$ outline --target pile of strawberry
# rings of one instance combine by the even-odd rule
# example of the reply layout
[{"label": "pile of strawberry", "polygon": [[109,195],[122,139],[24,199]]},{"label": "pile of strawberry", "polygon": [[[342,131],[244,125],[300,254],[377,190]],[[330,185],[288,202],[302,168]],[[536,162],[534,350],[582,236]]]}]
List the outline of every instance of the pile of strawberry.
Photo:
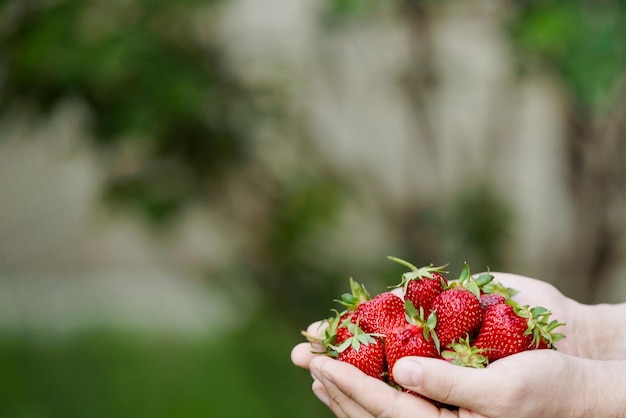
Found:
[{"label": "pile of strawberry", "polygon": [[305,336],[323,347],[323,353],[352,364],[367,374],[397,387],[392,374],[393,367],[398,359],[407,356],[419,356],[439,358],[461,366],[481,368],[501,358],[527,350],[554,348],[552,344],[562,338],[563,334],[553,333],[554,329],[564,324],[555,320],[549,321],[551,312],[542,307],[521,306],[511,299],[516,292],[495,282],[492,274],[482,273],[473,278],[466,263],[458,280],[448,280],[442,267],[427,266],[418,268],[402,259],[387,257],[409,268],[396,288],[402,289],[402,297],[388,291],[371,297],[366,288],[350,278],[351,293],[343,294],[338,302],[346,309],[342,312],[333,309],[336,315],[324,321],[328,325],[321,337]]}]

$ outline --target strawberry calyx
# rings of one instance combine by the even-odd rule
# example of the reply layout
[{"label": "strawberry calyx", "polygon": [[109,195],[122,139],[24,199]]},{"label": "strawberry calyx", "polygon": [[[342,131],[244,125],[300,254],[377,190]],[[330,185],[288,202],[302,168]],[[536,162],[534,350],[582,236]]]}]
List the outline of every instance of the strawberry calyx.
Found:
[{"label": "strawberry calyx", "polygon": [[370,300],[371,296],[365,286],[357,282],[356,282],[351,276],[349,280],[350,286],[350,293],[345,293],[341,295],[341,299],[335,301],[339,303],[345,307],[349,310],[355,310],[362,303]]},{"label": "strawberry calyx", "polygon": [[506,303],[513,307],[517,315],[526,319],[528,326],[524,334],[532,336],[531,348],[539,348],[542,344],[550,348],[554,349],[554,343],[564,338],[563,334],[554,332],[555,329],[566,324],[565,323],[550,319],[552,312],[541,306],[530,307],[529,305],[520,305],[516,302],[508,299]]},{"label": "strawberry calyx", "polygon": [[404,300],[405,306],[406,318],[408,323],[420,326],[423,330],[423,335],[426,341],[430,341],[432,339],[438,353],[440,353],[440,342],[435,330],[437,322],[437,315],[435,311],[430,312],[427,318],[425,318],[424,308],[420,307],[418,311],[414,304],[409,300]]},{"label": "strawberry calyx", "polygon": [[445,289],[446,290],[454,288],[462,288],[469,291],[479,299],[480,299],[481,289],[482,289],[493,281],[494,277],[488,272],[482,273],[475,277],[472,277],[468,263],[464,263],[464,266],[459,276],[458,280],[449,282]]},{"label": "strawberry calyx", "polygon": [[415,280],[420,280],[426,278],[433,280],[441,280],[443,286],[447,285],[443,280],[443,279],[435,277],[432,273],[447,274],[448,272],[444,270],[447,266],[447,264],[442,266],[433,266],[433,264],[419,268],[412,264],[402,259],[392,256],[388,256],[387,258],[410,269],[411,271],[403,273],[401,282],[399,284],[389,287],[394,288],[398,288],[402,287],[404,292],[405,292],[410,281]]},{"label": "strawberry calyx", "polygon": [[448,345],[448,348],[441,353],[441,357],[452,364],[465,367],[480,368],[485,368],[488,363],[488,358],[482,354],[485,350],[475,347],[471,345],[469,335],[464,338],[457,339],[459,340]]},{"label": "strawberry calyx", "polygon": [[361,345],[378,344],[378,338],[384,337],[384,334],[365,333],[358,325],[358,323],[354,323],[347,319],[343,322],[341,326],[346,326],[351,335],[351,336],[344,341],[338,346],[332,345],[328,345],[331,350],[330,356],[335,356],[351,347],[356,351],[360,350]]},{"label": "strawberry calyx", "polygon": [[[310,342],[319,344],[323,349],[323,351],[312,351],[313,354],[324,354],[331,355],[331,348],[335,343],[338,329],[340,325],[341,319],[348,312],[346,311],[340,312],[335,309],[331,310],[336,314],[333,316],[322,320],[320,324],[320,329],[325,323],[327,326],[324,330],[321,336],[310,334],[304,330],[300,333]],[[349,320],[349,318],[345,320]]]},{"label": "strawberry calyx", "polygon": [[495,281],[491,281],[485,285],[481,286],[481,293],[486,294],[496,294],[504,296],[507,300],[512,299],[515,295],[519,293],[517,290],[505,286],[499,282]]}]

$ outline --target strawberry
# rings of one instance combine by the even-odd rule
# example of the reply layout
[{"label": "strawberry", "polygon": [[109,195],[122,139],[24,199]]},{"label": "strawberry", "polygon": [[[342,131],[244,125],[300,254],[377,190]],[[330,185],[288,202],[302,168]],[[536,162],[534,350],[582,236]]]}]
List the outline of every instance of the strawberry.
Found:
[{"label": "strawberry", "polygon": [[389,371],[390,381],[395,384],[392,373],[393,368],[398,359],[408,356],[439,357],[439,343],[434,328],[436,324],[436,315],[432,312],[425,321],[423,308],[418,313],[411,301],[406,301],[407,323],[403,326],[397,328],[388,334],[385,340],[385,354]]},{"label": "strawberry", "polygon": [[348,311],[339,317],[335,332],[334,344],[339,345],[352,336],[352,334],[349,329],[348,326],[349,323],[356,323],[356,316],[353,311]]},{"label": "strawberry", "polygon": [[403,299],[398,296],[387,292],[379,294],[372,298],[365,287],[357,282],[351,277],[350,282],[351,293],[344,293],[338,301],[348,309],[354,311],[355,315],[354,319],[365,332],[385,335],[396,327],[405,323],[405,312]]},{"label": "strawberry", "polygon": [[338,360],[352,364],[368,375],[382,380],[385,376],[386,366],[383,341],[379,337],[366,333],[354,323],[346,321],[345,325],[350,335],[342,344],[334,348]]},{"label": "strawberry", "polygon": [[480,304],[480,288],[493,279],[492,275],[482,275],[476,281],[470,277],[469,267],[466,263],[458,281],[449,283],[448,287],[434,299],[431,309],[437,313],[437,325],[435,330],[442,346],[446,347],[457,339],[467,335],[474,336],[480,327],[482,320],[483,310]]},{"label": "strawberry", "polygon": [[359,305],[356,310],[357,319],[361,327],[365,332],[382,334],[386,335],[398,327],[406,323],[404,303],[400,297],[391,293],[380,293],[372,299]]},{"label": "strawberry", "polygon": [[500,283],[492,281],[485,285],[480,288],[480,300],[481,306],[485,309],[496,304],[504,303],[511,298],[517,294],[516,290],[504,286]]},{"label": "strawberry", "polygon": [[488,308],[485,313],[482,326],[474,343],[475,347],[484,351],[490,362],[527,350],[541,348],[551,348],[553,343],[564,337],[562,335],[551,332],[556,328],[564,324],[557,321],[547,322],[551,312],[542,307],[529,308],[527,305],[523,307],[510,300],[503,304],[498,304]]},{"label": "strawberry", "polygon": [[498,304],[502,304],[506,303],[507,298],[501,294],[493,293],[481,293],[479,301],[481,306],[486,310],[487,308]]},{"label": "strawberry", "polygon": [[437,314],[438,321],[436,331],[442,345],[446,347],[451,343],[464,335],[474,335],[478,330],[481,324],[483,312],[478,298],[468,290],[460,288],[452,288],[443,292],[433,303],[433,309]]},{"label": "strawberry", "polygon": [[433,301],[443,290],[448,283],[443,270],[446,266],[436,267],[431,266],[418,268],[411,264],[401,259],[391,256],[387,258],[407,267],[412,271],[403,274],[401,283],[395,286],[397,288],[402,287],[404,300],[410,300],[418,310],[421,306],[425,312],[429,312]]}]

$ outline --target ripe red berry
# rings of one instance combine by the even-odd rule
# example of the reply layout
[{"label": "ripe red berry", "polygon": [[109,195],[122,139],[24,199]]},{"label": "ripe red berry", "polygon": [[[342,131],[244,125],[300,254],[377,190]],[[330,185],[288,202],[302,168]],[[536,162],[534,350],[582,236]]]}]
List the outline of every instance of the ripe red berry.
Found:
[{"label": "ripe red berry", "polygon": [[437,316],[437,325],[435,329],[442,347],[446,347],[454,341],[467,335],[474,336],[480,327],[483,313],[479,300],[476,295],[466,289],[457,287],[453,287],[441,293],[434,301],[432,307]]},{"label": "ripe red berry", "polygon": [[437,267],[429,266],[419,268],[404,260],[395,257],[389,256],[389,259],[411,269],[411,271],[407,272],[402,275],[402,281],[394,287],[403,287],[403,300],[410,300],[417,309],[423,308],[425,312],[430,312],[433,300],[441,293],[448,283],[443,270],[445,266]]},{"label": "ripe red berry", "polygon": [[403,299],[391,293],[380,293],[371,300],[359,304],[356,310],[357,324],[367,333],[383,334],[386,335],[396,328],[406,323],[406,317]]},{"label": "ripe red berry", "polygon": [[366,333],[355,324],[350,321],[344,324],[351,336],[344,341],[338,346],[333,348],[336,354],[338,360],[352,364],[368,375],[383,380],[387,369],[384,351],[384,344],[382,339]]},{"label": "ripe red berry", "polygon": [[486,309],[482,326],[474,344],[475,347],[484,351],[484,355],[492,362],[501,358],[530,349],[533,337],[532,335],[526,332],[528,328],[527,320],[517,315],[513,307],[507,304],[498,304]]},{"label": "ripe red berry", "polygon": [[341,315],[336,325],[335,335],[333,344],[340,345],[346,340],[353,336],[349,329],[348,324],[356,322],[356,317],[353,311],[348,311]]},{"label": "ripe red berry", "polygon": [[389,372],[390,380],[394,382],[392,370],[395,364],[400,358],[408,356],[438,357],[439,355],[433,339],[425,336],[425,334],[423,326],[412,324],[408,324],[395,330],[387,335],[385,342],[385,351]]},{"label": "ripe red berry", "polygon": [[512,299],[517,293],[517,291],[511,288],[506,287],[500,283],[495,281],[490,281],[480,287],[480,302],[484,309],[497,304],[504,303],[508,300]]},{"label": "ripe red berry", "polygon": [[495,305],[487,309],[481,329],[474,343],[475,348],[483,349],[490,362],[513,354],[532,349],[553,348],[553,343],[565,337],[561,334],[553,332],[557,327],[565,325],[555,320],[548,322],[551,312],[540,306],[535,307],[521,306],[509,299],[507,303]]},{"label": "ripe red berry", "polygon": [[492,293],[484,293],[480,295],[480,302],[481,306],[485,309],[493,305],[506,303],[506,297],[500,294]]},{"label": "ripe red berry", "polygon": [[493,281],[493,276],[487,273],[480,275],[475,279],[470,276],[469,266],[465,264],[458,281],[450,282],[445,290],[434,299],[432,309],[437,315],[437,326],[435,330],[438,336],[442,347],[446,347],[461,338],[468,337],[474,337],[481,325],[483,314],[483,309],[480,303],[480,288]]}]

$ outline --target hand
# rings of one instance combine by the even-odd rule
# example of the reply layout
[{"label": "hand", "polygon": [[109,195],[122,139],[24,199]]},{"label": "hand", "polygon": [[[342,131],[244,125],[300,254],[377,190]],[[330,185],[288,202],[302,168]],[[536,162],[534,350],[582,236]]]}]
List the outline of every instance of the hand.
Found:
[{"label": "hand", "polygon": [[431,402],[411,394],[401,392],[378,379],[366,375],[352,365],[324,356],[319,356],[312,359],[310,364],[312,375],[314,379],[312,390],[316,395],[337,417],[344,418],[389,417],[399,418],[408,417],[434,417],[457,416],[452,411],[440,410]]},{"label": "hand", "polygon": [[605,362],[578,358],[550,350],[536,350],[522,353],[498,360],[485,369],[475,369],[456,366],[437,359],[409,357],[399,360],[394,369],[394,377],[404,387],[436,401],[462,407],[457,411],[439,408],[427,400],[396,390],[377,379],[371,378],[350,365],[327,357],[316,357],[310,363],[311,371],[314,378],[313,391],[337,416],[354,418],[379,417],[407,418],[412,417],[553,417],[557,416],[612,417],[626,416],[626,383],[621,377],[626,370],[626,361]]},{"label": "hand", "polygon": [[[480,370],[459,367],[437,359],[410,357],[399,360],[394,369],[394,376],[399,384],[430,399],[462,407],[457,411],[436,408],[434,404],[424,399],[398,391],[379,380],[367,376],[354,367],[324,356],[316,356],[310,352],[320,348],[306,342],[298,345],[292,350],[292,361],[298,366],[311,369],[314,393],[339,417],[419,417],[459,416],[463,417],[502,416],[626,416],[626,383],[621,377],[626,371],[626,305],[583,305],[566,297],[549,283],[506,273],[492,273],[497,281],[520,292],[514,297],[521,305],[544,306],[553,312],[552,318],[568,324],[558,330],[568,337],[556,343],[558,350],[533,350],[499,360]],[[309,326],[308,333],[314,335],[321,334],[320,322]],[[623,359],[620,361],[596,361],[590,359],[602,360]]]}]

